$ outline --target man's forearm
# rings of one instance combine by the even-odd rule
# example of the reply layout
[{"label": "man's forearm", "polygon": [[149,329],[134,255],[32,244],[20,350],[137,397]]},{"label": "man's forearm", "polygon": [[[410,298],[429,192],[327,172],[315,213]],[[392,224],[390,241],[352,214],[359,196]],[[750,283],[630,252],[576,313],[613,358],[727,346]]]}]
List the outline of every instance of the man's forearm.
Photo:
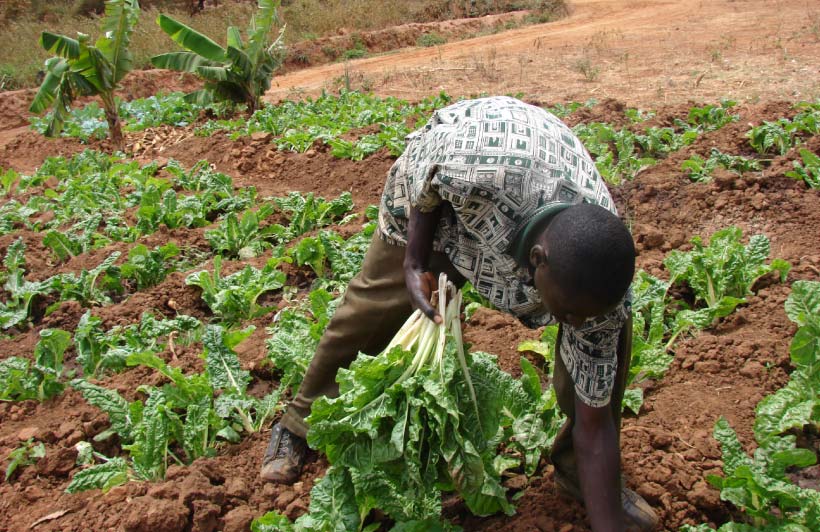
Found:
[{"label": "man's forearm", "polygon": [[407,240],[408,240],[404,263],[405,269],[411,268],[418,270],[426,269],[431,252],[434,238],[440,216],[440,208],[437,208],[430,212],[425,213],[420,211],[414,207],[411,211],[409,219]]},{"label": "man's forearm", "polygon": [[[576,423],[573,429],[573,441],[576,453],[578,474],[582,493],[591,523],[593,532],[624,531],[624,518],[621,504],[620,473],[620,456],[617,437],[611,415],[608,418],[599,423]],[[576,402],[576,407],[589,408]]]}]

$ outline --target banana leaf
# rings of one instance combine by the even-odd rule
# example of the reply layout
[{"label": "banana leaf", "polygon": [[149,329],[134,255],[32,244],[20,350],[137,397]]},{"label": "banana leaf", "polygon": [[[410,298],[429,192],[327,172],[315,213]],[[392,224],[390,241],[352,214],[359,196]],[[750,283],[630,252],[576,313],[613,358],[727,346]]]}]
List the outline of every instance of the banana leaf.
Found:
[{"label": "banana leaf", "polygon": [[226,59],[226,53],[224,49],[211,39],[186,25],[171,18],[165,15],[161,14],[156,21],[159,25],[176,43],[193,52],[215,62],[224,62]]}]

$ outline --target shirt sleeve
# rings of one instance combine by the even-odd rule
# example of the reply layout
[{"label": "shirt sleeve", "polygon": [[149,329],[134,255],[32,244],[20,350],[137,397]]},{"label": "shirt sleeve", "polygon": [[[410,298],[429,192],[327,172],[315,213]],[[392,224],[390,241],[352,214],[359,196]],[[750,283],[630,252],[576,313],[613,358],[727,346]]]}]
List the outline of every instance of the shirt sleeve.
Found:
[{"label": "shirt sleeve", "polygon": [[442,199],[435,187],[435,179],[438,169],[438,165],[430,164],[425,167],[425,173],[421,175],[421,179],[416,179],[410,187],[410,205],[425,213],[432,211],[441,204]]},{"label": "shirt sleeve", "polygon": [[602,407],[609,404],[613,389],[618,365],[617,349],[621,329],[627,321],[631,311],[631,294],[627,293],[623,301],[611,312],[605,315],[587,320],[579,328],[567,326],[561,339],[560,351],[561,357],[574,384],[576,393],[582,402],[592,407]]},{"label": "shirt sleeve", "polygon": [[422,212],[430,212],[441,204],[442,199],[437,189],[437,179],[441,164],[446,157],[452,139],[453,129],[453,124],[442,121],[440,115],[436,111],[425,127],[415,133],[411,139],[406,153],[407,159],[407,190],[410,206],[418,209]]}]

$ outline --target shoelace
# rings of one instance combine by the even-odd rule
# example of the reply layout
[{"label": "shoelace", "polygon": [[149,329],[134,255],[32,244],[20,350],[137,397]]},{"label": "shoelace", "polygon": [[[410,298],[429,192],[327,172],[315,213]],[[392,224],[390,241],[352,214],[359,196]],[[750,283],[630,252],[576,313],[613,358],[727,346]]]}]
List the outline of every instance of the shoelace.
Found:
[{"label": "shoelace", "polygon": [[291,437],[289,431],[283,429],[277,449],[275,455],[276,459],[282,458],[286,458],[290,453],[290,448],[292,445]]}]

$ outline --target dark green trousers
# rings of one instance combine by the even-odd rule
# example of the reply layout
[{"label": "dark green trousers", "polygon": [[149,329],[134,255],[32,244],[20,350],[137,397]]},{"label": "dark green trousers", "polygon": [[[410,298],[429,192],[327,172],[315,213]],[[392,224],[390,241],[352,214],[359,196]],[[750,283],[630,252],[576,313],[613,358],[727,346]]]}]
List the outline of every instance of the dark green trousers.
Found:
[{"label": "dark green trousers", "polygon": [[[412,309],[405,283],[403,265],[405,248],[385,243],[375,234],[364,260],[361,272],[351,280],[342,300],[319,343],[296,397],[290,402],[280,423],[293,433],[305,439],[308,428],[305,420],[314,401],[321,396],[334,397],[338,396],[338,385],[335,379],[339,369],[348,367],[360,352],[370,355],[375,355],[382,351],[411,314]],[[455,269],[444,253],[432,252],[428,268],[437,274],[443,272],[459,287],[466,281]]]}]

